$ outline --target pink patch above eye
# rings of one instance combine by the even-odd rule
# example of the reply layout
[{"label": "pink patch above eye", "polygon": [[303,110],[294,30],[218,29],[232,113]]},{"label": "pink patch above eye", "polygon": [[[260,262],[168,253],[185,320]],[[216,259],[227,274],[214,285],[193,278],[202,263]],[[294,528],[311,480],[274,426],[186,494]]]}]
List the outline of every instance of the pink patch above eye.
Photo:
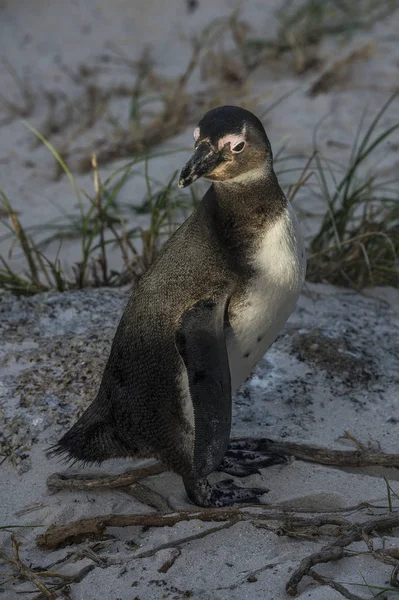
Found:
[{"label": "pink patch above eye", "polygon": [[241,143],[247,141],[245,140],[245,136],[242,132],[242,134],[230,134],[223,137],[219,139],[218,144],[218,149],[221,150],[226,144],[230,144],[230,148],[232,149],[237,145]]},{"label": "pink patch above eye", "polygon": [[199,139],[200,135],[200,128],[198,127],[196,127],[193,132],[193,135],[195,142]]}]

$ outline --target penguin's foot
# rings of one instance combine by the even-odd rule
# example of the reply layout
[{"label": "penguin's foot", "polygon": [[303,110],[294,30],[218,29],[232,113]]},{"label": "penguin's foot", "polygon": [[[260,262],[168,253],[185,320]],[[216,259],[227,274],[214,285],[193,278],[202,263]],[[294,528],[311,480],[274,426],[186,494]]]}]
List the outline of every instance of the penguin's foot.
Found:
[{"label": "penguin's foot", "polygon": [[260,474],[259,469],[286,462],[287,458],[283,455],[264,451],[256,444],[257,440],[242,440],[230,443],[223,459],[217,470],[239,477],[245,477],[256,473]]},{"label": "penguin's foot", "polygon": [[210,485],[206,477],[202,478],[192,479],[187,478],[183,479],[188,498],[197,505],[205,507],[223,507],[232,505],[245,503],[260,504],[259,497],[268,492],[270,490],[263,488],[242,488],[235,485],[232,479],[226,480]]},{"label": "penguin's foot", "polygon": [[268,444],[271,441],[266,438],[239,438],[241,439],[232,440],[229,442],[227,450],[240,450],[264,452],[267,450]]}]

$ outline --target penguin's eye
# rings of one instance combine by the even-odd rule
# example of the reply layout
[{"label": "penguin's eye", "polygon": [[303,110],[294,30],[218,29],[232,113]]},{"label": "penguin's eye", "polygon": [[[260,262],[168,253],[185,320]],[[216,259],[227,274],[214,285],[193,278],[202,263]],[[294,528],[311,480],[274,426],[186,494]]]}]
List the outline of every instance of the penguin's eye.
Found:
[{"label": "penguin's eye", "polygon": [[242,141],[232,148],[232,150],[234,153],[238,153],[242,152],[245,147],[246,143],[243,141]]}]

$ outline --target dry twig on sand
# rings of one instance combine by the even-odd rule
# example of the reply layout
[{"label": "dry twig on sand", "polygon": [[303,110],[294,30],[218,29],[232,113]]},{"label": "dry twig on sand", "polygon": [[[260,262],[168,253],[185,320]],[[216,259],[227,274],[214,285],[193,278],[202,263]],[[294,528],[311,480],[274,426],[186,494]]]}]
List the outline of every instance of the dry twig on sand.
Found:
[{"label": "dry twig on sand", "polygon": [[141,479],[164,472],[166,468],[160,464],[157,464],[146,467],[140,468],[134,471],[130,471],[114,476],[102,475],[98,476],[86,475],[64,475],[56,473],[49,476],[46,483],[48,487],[51,491],[55,492],[61,489],[80,490],[90,490],[102,488],[115,488],[132,496],[142,502],[163,512],[168,511],[170,507],[166,499],[156,492],[139,482]]},{"label": "dry twig on sand", "polygon": [[51,491],[55,492],[62,489],[79,490],[91,490],[101,488],[112,488],[125,487],[135,483],[147,477],[159,474],[165,471],[165,467],[160,464],[151,465],[117,475],[80,475],[82,474],[66,475],[56,473],[49,476],[46,482],[47,486]]},{"label": "dry twig on sand", "polygon": [[[363,448],[353,451],[332,450],[317,446],[281,441],[275,441],[266,438],[258,440],[257,451],[267,452],[292,456],[300,460],[326,465],[346,467],[363,467],[370,466],[399,467],[399,454],[389,454],[381,452],[374,452]],[[233,441],[241,441],[239,437]]]},{"label": "dry twig on sand", "polygon": [[[102,537],[107,527],[125,527],[129,526],[156,527],[172,526],[179,522],[197,519],[208,522],[219,522],[249,520],[259,518],[256,513],[244,512],[238,507],[230,507],[223,509],[198,509],[177,511],[168,513],[136,514],[109,514],[80,520],[61,526],[50,526],[44,534],[37,536],[36,541],[39,547],[55,549],[73,543],[79,542],[83,539]],[[262,513],[262,518],[266,518]]]},{"label": "dry twig on sand", "polygon": [[[36,541],[39,547],[54,549],[70,544],[77,543],[85,539],[95,539],[103,536],[107,527],[126,527],[130,526],[149,527],[158,527],[171,526],[183,521],[200,520],[206,522],[226,522],[234,524],[241,521],[282,521],[292,528],[292,523],[297,526],[310,525],[312,519],[292,516],[296,513],[300,512],[313,513],[324,512],[319,510],[263,505],[244,506],[236,506],[216,509],[204,508],[191,509],[165,513],[137,514],[109,514],[78,520],[65,525],[57,526],[51,526],[42,534],[37,536]],[[333,516],[323,518],[316,517],[315,524],[336,524],[340,523],[345,525],[346,520],[339,520]],[[352,512],[370,507],[366,502],[358,505],[344,508],[338,512]]]},{"label": "dry twig on sand", "polygon": [[12,556],[10,556],[0,547],[0,555],[6,563],[10,564],[13,569],[16,578],[32,583],[40,592],[39,596],[36,596],[35,600],[43,598],[47,600],[56,600],[59,596],[56,590],[60,591],[71,583],[81,581],[89,572],[95,568],[94,564],[86,566],[76,573],[72,575],[50,571],[34,571],[20,559],[19,548],[21,544],[17,541],[14,535],[11,535]]},{"label": "dry twig on sand", "polygon": [[[362,523],[354,523],[350,525],[345,533],[341,534],[340,538],[329,544],[323,547],[318,551],[308,556],[301,561],[300,565],[293,574],[286,585],[286,590],[289,595],[294,596],[298,594],[298,585],[305,576],[313,577],[315,573],[312,569],[315,565],[328,562],[342,559],[345,555],[345,548],[355,542],[362,541],[365,536],[371,535],[375,532],[379,532],[399,526],[399,512],[396,511],[389,514],[374,518]],[[353,595],[346,595],[347,598],[358,598]],[[317,579],[318,575],[313,578]]]}]

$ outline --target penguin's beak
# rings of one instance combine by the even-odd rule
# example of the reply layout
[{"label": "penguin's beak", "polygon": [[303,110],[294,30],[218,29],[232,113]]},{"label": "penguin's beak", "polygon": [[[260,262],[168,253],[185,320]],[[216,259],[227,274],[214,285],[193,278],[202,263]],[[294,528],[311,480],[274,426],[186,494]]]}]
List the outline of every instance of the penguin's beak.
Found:
[{"label": "penguin's beak", "polygon": [[197,148],[194,153],[181,172],[178,184],[179,189],[189,186],[196,180],[201,177],[205,177],[211,174],[214,169],[223,161],[221,153],[214,150],[209,143],[203,142]]}]

